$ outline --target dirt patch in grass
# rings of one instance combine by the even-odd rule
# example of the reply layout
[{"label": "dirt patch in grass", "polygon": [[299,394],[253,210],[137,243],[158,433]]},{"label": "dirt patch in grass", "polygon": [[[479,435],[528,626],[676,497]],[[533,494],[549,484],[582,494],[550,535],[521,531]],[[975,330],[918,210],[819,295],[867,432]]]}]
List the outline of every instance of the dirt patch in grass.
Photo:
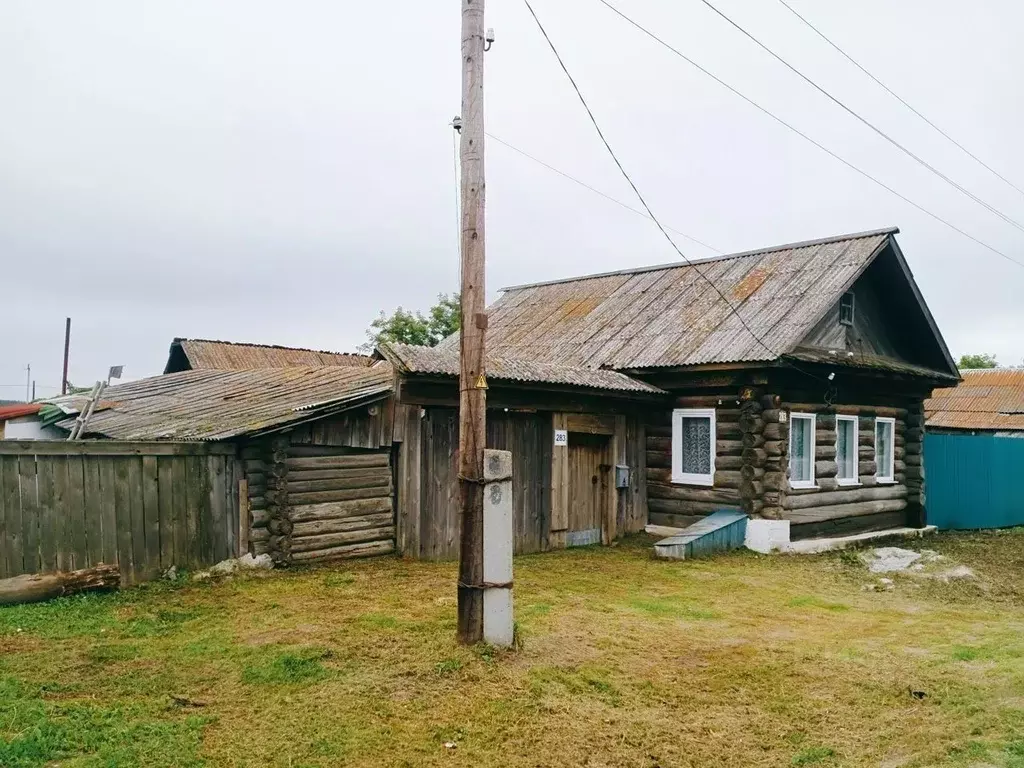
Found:
[{"label": "dirt patch in grass", "polygon": [[741,552],[707,561],[664,562],[651,559],[648,541],[516,558],[516,616],[525,645],[517,653],[455,645],[455,565],[378,559],[211,585],[136,590],[116,595],[0,610],[0,766],[74,765],[395,766],[899,766],[989,766],[1024,768],[1024,603],[1021,534],[939,536],[922,543],[979,574],[972,584],[917,583],[897,575],[892,592],[862,592],[871,577],[855,556],[767,557]]}]

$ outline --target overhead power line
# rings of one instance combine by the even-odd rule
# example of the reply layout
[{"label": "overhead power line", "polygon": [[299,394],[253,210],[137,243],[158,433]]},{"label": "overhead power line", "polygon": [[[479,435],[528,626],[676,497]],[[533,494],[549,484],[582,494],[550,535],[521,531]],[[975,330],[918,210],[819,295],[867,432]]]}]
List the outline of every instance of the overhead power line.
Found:
[{"label": "overhead power line", "polygon": [[[605,136],[590,107],[529,1],[523,0],[544,38],[574,90],[585,110],[601,141],[623,176],[634,192],[646,212],[678,255],[714,290],[741,324],[760,345],[775,359],[781,356],[771,348],[745,322],[735,306],[709,277],[692,261],[684,254],[655,215],[642,194],[624,167]],[[790,364],[794,369],[811,377],[825,381],[822,377],[801,370],[794,365]]]},{"label": "overhead power line", "polygon": [[596,0],[632,26],[692,66],[738,97],[841,163],[926,215],[993,253],[1019,266],[1024,267],[1024,262],[1019,261],[1001,250],[972,235],[949,221],[912,200],[869,173],[847,160],[743,93],[698,63],[654,33],[628,16],[606,0]]},{"label": "overhead power line", "polygon": [[1018,192],[1024,195],[1024,190],[985,162],[895,92],[856,60],[842,48],[822,32],[812,23],[797,11],[785,0],[778,0],[782,5],[852,64],[927,124],[983,167]]},{"label": "overhead power line", "polygon": [[[488,137],[515,152],[549,170],[623,208],[650,221],[654,221],[649,214],[605,193],[534,156],[491,133],[485,132]],[[721,250],[682,231],[666,225],[666,228],[717,254],[723,254]]]},{"label": "overhead power line", "polygon": [[701,0],[702,3],[737,30],[827,98],[902,152],[966,196],[1009,224],[1024,232],[1024,225],[988,203],[973,193],[886,133],[817,83],[782,57],[709,1]]}]

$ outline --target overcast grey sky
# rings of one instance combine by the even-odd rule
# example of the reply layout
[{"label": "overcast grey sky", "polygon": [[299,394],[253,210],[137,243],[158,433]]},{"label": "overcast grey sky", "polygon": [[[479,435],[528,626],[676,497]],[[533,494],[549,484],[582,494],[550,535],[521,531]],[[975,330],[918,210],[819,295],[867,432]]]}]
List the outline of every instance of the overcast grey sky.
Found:
[{"label": "overcast grey sky", "polygon": [[[458,287],[451,117],[460,111],[459,0],[393,0],[387,3],[111,0],[100,2],[5,0],[0,5],[0,248],[2,263],[0,398],[21,396],[26,362],[46,395],[59,386],[64,316],[73,316],[71,380],[87,384],[118,363],[131,378],[161,372],[172,336],[186,336],[352,350],[379,309],[426,308],[437,294]],[[991,351],[1007,364],[1024,359],[1024,272],[903,203],[781,127],[624,23],[595,0],[532,0],[619,154],[663,222],[727,252],[897,224],[908,260],[953,353]],[[1024,188],[1022,4],[1010,0],[792,1],[793,6],[908,100],[1018,185]],[[942,183],[807,86],[696,0],[618,0],[619,7],[728,81],[839,153],[978,237],[1024,261],[1024,235]],[[676,260],[652,224],[491,142],[487,148],[487,243],[489,299],[506,285]],[[487,130],[617,198],[636,206],[520,0],[488,0],[487,21],[499,38],[485,61]],[[716,0],[716,4],[813,77],[929,161],[1014,218],[1024,221],[1024,197],[987,173],[879,89],[774,0]],[[689,257],[713,255],[680,237]]]}]

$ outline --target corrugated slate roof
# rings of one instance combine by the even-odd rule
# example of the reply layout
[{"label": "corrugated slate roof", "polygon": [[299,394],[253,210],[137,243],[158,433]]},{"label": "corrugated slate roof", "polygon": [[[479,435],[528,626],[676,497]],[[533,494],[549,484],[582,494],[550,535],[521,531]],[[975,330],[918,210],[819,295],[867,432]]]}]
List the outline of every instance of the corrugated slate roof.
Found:
[{"label": "corrugated slate roof", "polygon": [[[200,370],[166,374],[108,388],[88,425],[87,434],[123,440],[220,440],[274,429],[321,414],[326,415],[385,397],[393,390],[393,370],[386,362],[369,367],[349,367],[341,366],[272,368],[238,371]],[[69,430],[74,419],[65,419],[58,425]],[[78,395],[73,404],[80,408],[85,399]]]},{"label": "corrugated slate roof", "polygon": [[[576,387],[624,392],[650,394],[664,394],[663,390],[620,373],[612,371],[517,359],[488,357],[486,361],[486,372],[488,380],[555,384]],[[401,344],[380,344],[379,351],[403,373],[454,376],[459,376],[459,349],[444,349]]]},{"label": "corrugated slate roof", "polygon": [[363,367],[371,365],[370,356],[272,345],[241,343],[202,339],[174,339],[172,346],[179,345],[186,356],[192,369],[229,370],[241,370],[263,368],[341,366]]},{"label": "corrugated slate roof", "polygon": [[957,386],[935,390],[925,404],[928,427],[939,428],[989,430],[1024,430],[1024,370],[1017,369],[962,370],[963,382]]},{"label": "corrugated slate roof", "polygon": [[[587,368],[637,369],[748,361],[769,361],[793,350],[898,230],[894,228],[793,244],[716,258],[690,264],[672,264],[509,288],[488,311],[487,347],[500,357]],[[450,338],[441,345],[444,349],[457,349],[457,338]],[[764,340],[767,350],[751,333]],[[728,298],[731,308],[717,291]]]}]

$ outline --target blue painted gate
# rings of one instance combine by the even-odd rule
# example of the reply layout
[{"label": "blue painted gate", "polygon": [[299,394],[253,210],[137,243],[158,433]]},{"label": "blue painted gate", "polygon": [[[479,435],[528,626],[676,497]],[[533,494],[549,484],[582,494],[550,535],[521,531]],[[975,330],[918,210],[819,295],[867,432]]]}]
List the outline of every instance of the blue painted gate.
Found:
[{"label": "blue painted gate", "polygon": [[992,435],[926,434],[924,442],[926,510],[927,522],[942,529],[964,529],[995,528],[1024,525],[1024,438],[1002,437]]}]

